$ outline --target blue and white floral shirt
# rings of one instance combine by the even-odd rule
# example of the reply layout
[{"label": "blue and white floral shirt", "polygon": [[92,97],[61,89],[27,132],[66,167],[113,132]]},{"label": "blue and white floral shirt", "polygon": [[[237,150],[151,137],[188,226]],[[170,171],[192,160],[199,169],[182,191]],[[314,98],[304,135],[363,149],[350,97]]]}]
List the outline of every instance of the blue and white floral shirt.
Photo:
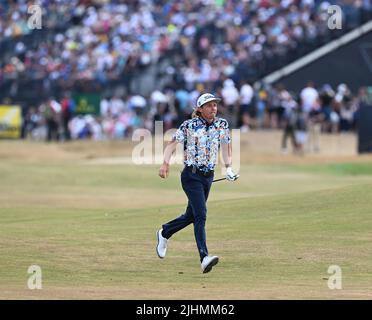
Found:
[{"label": "blue and white floral shirt", "polygon": [[227,144],[231,141],[228,123],[225,119],[216,117],[211,125],[204,119],[200,117],[195,118],[184,121],[174,135],[172,139],[184,144],[184,164],[187,166],[195,165],[198,169],[205,171],[213,170],[217,161],[218,154],[220,143]]}]

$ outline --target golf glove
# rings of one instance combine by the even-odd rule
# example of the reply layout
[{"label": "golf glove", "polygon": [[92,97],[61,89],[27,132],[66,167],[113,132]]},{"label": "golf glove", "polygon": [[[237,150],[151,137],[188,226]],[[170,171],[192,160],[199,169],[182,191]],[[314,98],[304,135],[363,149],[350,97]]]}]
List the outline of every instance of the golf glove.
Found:
[{"label": "golf glove", "polygon": [[235,181],[238,177],[239,176],[235,174],[231,167],[228,167],[226,171],[226,179],[229,181]]}]

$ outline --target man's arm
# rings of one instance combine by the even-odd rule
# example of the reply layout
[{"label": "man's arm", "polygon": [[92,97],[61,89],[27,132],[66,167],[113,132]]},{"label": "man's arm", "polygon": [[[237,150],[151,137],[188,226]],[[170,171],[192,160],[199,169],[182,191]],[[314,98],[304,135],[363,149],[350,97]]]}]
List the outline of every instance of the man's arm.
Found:
[{"label": "man's arm", "polygon": [[169,174],[169,165],[170,159],[172,155],[176,148],[178,142],[175,140],[171,140],[167,145],[164,151],[164,160],[159,170],[159,176],[162,178],[167,178]]},{"label": "man's arm", "polygon": [[232,164],[232,148],[231,143],[226,143],[228,144],[223,144],[221,145],[222,151],[223,161],[227,169],[226,172],[226,179],[229,181],[234,181],[238,179],[239,175],[235,174],[231,166]]},{"label": "man's arm", "polygon": [[232,158],[231,153],[232,155],[231,148],[231,143],[226,143],[228,144],[221,144],[221,145],[223,160],[224,163],[226,168],[231,167]]}]

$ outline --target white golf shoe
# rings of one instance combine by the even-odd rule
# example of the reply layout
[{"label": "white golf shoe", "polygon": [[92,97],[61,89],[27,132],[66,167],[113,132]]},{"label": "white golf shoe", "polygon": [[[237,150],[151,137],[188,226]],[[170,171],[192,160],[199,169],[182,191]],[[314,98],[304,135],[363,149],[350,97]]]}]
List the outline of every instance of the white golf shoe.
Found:
[{"label": "white golf shoe", "polygon": [[167,244],[168,240],[162,236],[162,230],[164,229],[161,229],[157,231],[157,235],[158,243],[156,249],[158,255],[161,259],[165,257],[167,248]]},{"label": "white golf shoe", "polygon": [[201,268],[203,273],[207,273],[212,270],[212,267],[216,265],[218,263],[219,259],[217,256],[205,256],[202,261],[201,264]]}]

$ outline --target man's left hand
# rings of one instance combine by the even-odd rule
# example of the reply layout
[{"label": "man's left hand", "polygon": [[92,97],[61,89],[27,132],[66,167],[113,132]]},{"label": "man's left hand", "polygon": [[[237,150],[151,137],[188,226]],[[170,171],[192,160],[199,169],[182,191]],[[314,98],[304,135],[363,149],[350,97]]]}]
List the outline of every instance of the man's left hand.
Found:
[{"label": "man's left hand", "polygon": [[229,181],[234,181],[238,179],[239,175],[235,174],[232,168],[230,167],[228,167],[226,171],[226,179]]}]

